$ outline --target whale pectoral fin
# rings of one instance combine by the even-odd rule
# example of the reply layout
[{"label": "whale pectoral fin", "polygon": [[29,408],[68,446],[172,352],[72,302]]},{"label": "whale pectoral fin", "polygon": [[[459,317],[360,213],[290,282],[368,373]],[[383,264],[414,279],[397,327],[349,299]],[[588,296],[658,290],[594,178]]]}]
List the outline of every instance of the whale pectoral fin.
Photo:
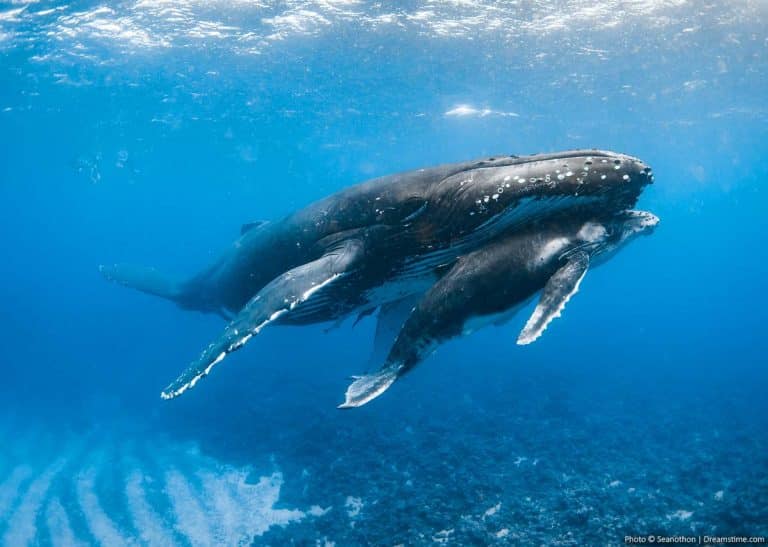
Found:
[{"label": "whale pectoral fin", "polygon": [[589,264],[589,255],[584,252],[579,252],[572,255],[566,264],[556,271],[548,281],[543,290],[539,302],[531,316],[522,330],[517,340],[517,344],[522,345],[530,344],[540,337],[551,321],[560,316],[566,304],[577,291],[581,282],[587,271]]},{"label": "whale pectoral fin", "polygon": [[357,240],[346,240],[318,259],[288,271],[277,277],[256,294],[226,328],[222,335],[205,349],[196,361],[160,394],[163,399],[170,399],[180,395],[192,387],[230,353],[240,348],[269,324],[275,321],[343,277],[345,273],[353,269],[363,254],[363,244]]}]

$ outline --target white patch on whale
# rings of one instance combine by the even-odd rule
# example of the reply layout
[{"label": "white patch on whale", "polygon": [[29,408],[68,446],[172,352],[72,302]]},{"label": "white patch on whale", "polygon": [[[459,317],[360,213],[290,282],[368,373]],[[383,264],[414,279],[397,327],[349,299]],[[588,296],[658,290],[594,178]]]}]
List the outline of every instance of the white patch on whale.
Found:
[{"label": "white patch on whale", "polygon": [[563,237],[558,237],[550,240],[543,246],[536,258],[536,263],[529,265],[529,268],[534,269],[538,267],[540,263],[545,263],[552,259],[555,256],[561,253],[571,242],[569,238]]},{"label": "white patch on whale", "polygon": [[577,236],[580,240],[588,242],[595,242],[605,238],[607,234],[605,227],[601,224],[593,222],[586,222],[581,228],[577,234]]}]

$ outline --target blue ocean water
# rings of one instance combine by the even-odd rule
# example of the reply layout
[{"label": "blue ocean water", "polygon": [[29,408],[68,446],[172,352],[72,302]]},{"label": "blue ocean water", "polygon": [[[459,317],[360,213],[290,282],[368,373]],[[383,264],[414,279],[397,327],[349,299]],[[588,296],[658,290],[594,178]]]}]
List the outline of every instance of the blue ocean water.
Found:
[{"label": "blue ocean water", "polygon": [[[766,181],[768,174],[768,7],[761,1],[699,2],[686,0],[369,2],[353,0],[262,1],[130,0],[115,2],[0,1],[0,345],[0,545],[243,545],[549,545],[624,544],[626,535],[768,536],[768,437]],[[146,263],[181,279],[209,264],[248,221],[274,219],[347,186],[382,174],[495,154],[518,154],[596,147],[639,155],[653,167],[657,182],[643,193],[639,206],[660,216],[661,226],[588,275],[563,314],[533,346],[514,343],[531,307],[508,323],[450,342],[378,400],[356,411],[338,412],[350,375],[364,371],[375,326],[373,318],[327,331],[328,325],[272,329],[230,358],[196,389],[176,401],[160,401],[159,392],[223,329],[222,318],[183,311],[165,301],[108,284],[99,276],[99,263]]]}]

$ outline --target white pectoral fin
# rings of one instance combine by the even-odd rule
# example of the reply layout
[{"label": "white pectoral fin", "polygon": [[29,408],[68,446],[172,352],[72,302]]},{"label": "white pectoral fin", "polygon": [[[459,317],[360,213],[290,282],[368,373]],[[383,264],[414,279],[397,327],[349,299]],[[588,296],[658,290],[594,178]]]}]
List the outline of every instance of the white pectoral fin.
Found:
[{"label": "white pectoral fin", "polygon": [[218,339],[207,347],[200,356],[172,383],[160,394],[163,399],[175,398],[196,385],[198,381],[209,374],[213,367],[219,363],[229,354],[243,346],[255,335],[259,334],[265,327],[322,292],[345,274],[362,254],[362,247],[354,241],[350,241],[318,259],[288,271],[272,281],[251,299]]},{"label": "white pectoral fin", "polygon": [[560,316],[566,304],[574,294],[578,291],[580,283],[588,270],[589,262],[589,255],[583,251],[571,256],[566,264],[556,271],[548,281],[543,290],[539,302],[531,316],[522,330],[517,340],[518,345],[527,345],[538,339],[552,320]]}]

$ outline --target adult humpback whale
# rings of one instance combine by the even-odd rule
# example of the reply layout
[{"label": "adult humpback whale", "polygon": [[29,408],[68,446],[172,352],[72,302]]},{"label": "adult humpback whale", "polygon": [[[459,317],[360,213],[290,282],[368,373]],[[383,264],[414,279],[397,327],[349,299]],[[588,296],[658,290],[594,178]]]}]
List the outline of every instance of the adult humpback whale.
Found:
[{"label": "adult humpback whale", "polygon": [[[300,210],[279,221],[244,225],[239,238],[216,263],[184,283],[172,283],[150,269],[117,265],[100,267],[106,279],[175,301],[180,307],[234,316],[220,337],[208,346],[187,370],[161,393],[163,398],[174,398],[193,386],[227,355],[241,347],[269,324],[303,324],[341,319],[354,312],[366,314],[380,308],[377,345],[382,346],[386,331],[402,326],[381,372],[357,378],[348,390],[344,407],[360,406],[384,391],[393,381],[423,358],[425,349],[455,333],[447,323],[462,323],[487,311],[471,300],[461,306],[439,296],[446,286],[488,282],[483,267],[476,267],[476,276],[466,275],[467,264],[487,264],[488,273],[495,269],[493,255],[506,264],[526,265],[535,251],[512,252],[513,247],[537,248],[545,259],[527,289],[503,300],[510,306],[543,286],[548,273],[556,278],[562,267],[577,263],[573,256],[596,255],[625,241],[612,236],[629,228],[627,216],[643,188],[653,180],[650,168],[632,156],[597,150],[577,150],[552,154],[495,157],[391,175],[350,187]],[[593,241],[577,235],[590,222],[605,232]],[[448,305],[447,313],[429,328],[422,327],[425,317]],[[567,246],[555,242],[568,238]]]}]

